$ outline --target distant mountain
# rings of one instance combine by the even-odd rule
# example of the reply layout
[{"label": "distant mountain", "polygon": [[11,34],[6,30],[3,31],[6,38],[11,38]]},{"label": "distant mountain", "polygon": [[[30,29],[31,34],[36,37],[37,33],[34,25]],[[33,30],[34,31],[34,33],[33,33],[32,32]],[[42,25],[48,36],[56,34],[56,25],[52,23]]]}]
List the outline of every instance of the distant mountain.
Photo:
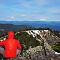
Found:
[{"label": "distant mountain", "polygon": [[26,25],[19,25],[7,24],[0,24],[0,31],[16,31],[28,29],[31,29],[33,27]]},{"label": "distant mountain", "polygon": [[24,25],[26,28],[26,26],[30,27],[39,28],[49,28],[55,30],[60,31],[60,22],[56,21],[0,21],[0,24],[8,24],[19,25],[17,26],[22,25]]}]

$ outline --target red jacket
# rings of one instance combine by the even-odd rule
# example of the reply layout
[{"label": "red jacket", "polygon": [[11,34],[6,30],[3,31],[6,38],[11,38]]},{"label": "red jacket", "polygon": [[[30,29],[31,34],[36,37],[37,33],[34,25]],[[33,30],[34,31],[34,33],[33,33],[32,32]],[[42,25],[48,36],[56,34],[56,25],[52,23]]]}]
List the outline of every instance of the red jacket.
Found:
[{"label": "red jacket", "polygon": [[14,39],[14,32],[8,32],[8,39],[4,40],[5,41],[0,42],[0,46],[4,46],[5,50],[4,51],[4,57],[7,58],[15,58],[16,57],[16,53],[17,49],[21,49],[22,48],[21,45],[18,40]]}]

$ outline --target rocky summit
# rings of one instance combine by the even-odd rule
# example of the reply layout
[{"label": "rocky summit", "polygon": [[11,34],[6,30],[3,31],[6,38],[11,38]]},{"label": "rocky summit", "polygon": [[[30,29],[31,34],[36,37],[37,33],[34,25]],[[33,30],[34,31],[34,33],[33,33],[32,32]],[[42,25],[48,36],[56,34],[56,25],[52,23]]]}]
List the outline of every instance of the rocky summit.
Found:
[{"label": "rocky summit", "polygon": [[[17,56],[16,60],[60,60],[60,54],[56,49],[52,48],[52,46],[56,46],[54,45],[60,42],[60,37],[58,36],[60,33],[55,32],[50,30],[24,30],[26,31],[21,31],[15,32],[15,38],[18,38],[21,43],[23,47],[22,53]],[[4,36],[6,37],[1,37],[0,40],[1,42],[2,40],[1,39],[6,39],[7,35]],[[57,34],[56,35],[56,33],[57,33]],[[2,57],[2,59],[3,59],[3,58]]]}]

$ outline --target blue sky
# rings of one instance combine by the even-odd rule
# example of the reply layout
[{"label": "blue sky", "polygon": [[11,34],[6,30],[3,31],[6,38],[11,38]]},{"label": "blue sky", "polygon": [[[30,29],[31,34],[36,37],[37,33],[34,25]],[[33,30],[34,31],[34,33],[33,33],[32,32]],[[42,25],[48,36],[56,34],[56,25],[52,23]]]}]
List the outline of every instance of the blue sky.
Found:
[{"label": "blue sky", "polygon": [[4,21],[2,20],[7,21],[12,21],[10,20],[14,21],[18,21],[16,20],[21,21],[60,21],[60,0],[0,0],[0,21]]}]

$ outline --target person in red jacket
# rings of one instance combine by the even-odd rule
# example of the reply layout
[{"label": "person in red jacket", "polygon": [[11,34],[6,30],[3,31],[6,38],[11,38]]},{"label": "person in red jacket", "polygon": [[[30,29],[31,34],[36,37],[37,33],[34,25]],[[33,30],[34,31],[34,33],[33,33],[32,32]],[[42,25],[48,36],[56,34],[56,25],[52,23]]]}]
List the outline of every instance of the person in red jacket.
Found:
[{"label": "person in red jacket", "polygon": [[4,46],[4,57],[8,59],[12,58],[16,58],[17,49],[21,50],[22,49],[21,45],[18,40],[17,41],[14,37],[14,32],[10,31],[9,33],[8,31],[8,38],[7,39],[0,42],[0,46]]}]

